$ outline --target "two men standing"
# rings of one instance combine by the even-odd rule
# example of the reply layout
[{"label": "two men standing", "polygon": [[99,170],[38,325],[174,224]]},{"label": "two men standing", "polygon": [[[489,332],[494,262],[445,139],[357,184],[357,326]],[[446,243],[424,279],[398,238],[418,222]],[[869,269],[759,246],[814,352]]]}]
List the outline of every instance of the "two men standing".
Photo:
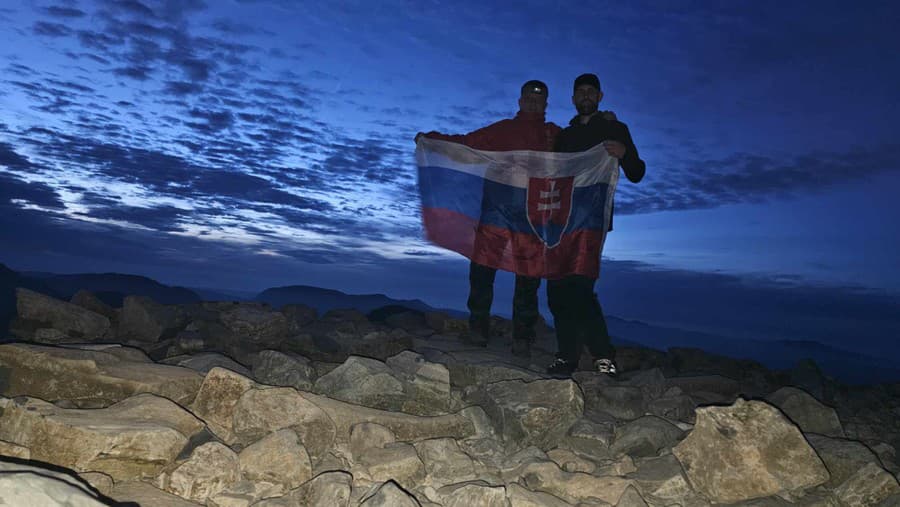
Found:
[{"label": "two men standing", "polygon": [[[575,80],[572,101],[578,113],[564,130],[543,120],[547,104],[547,87],[541,81],[529,81],[522,86],[519,101],[520,112],[512,119],[503,120],[468,134],[453,136],[430,132],[425,137],[460,143],[475,149],[495,151],[523,150],[573,152],[584,151],[602,143],[608,154],[618,159],[629,180],[636,183],[644,176],[645,164],[639,157],[627,127],[612,115],[601,113],[598,108],[603,95],[597,75],[583,74]],[[556,328],[558,347],[557,359],[547,368],[550,374],[568,376],[575,370],[582,345],[586,345],[594,358],[597,371],[615,375],[614,354],[601,308],[594,292],[595,278],[579,275],[571,275],[560,279],[549,280],[547,288],[548,300]],[[541,280],[517,274],[513,313],[514,336],[513,353],[527,358],[535,335],[534,326],[537,319],[537,290]],[[479,345],[486,345],[489,334],[489,320],[496,269],[474,263],[470,264],[470,293],[468,301],[471,334]]]}]

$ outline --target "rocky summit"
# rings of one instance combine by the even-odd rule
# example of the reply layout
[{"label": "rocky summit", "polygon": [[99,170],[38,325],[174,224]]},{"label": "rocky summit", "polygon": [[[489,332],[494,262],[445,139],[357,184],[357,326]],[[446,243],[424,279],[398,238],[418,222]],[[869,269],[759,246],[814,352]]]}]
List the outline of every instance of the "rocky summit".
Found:
[{"label": "rocky summit", "polygon": [[435,506],[453,507],[618,506],[900,506],[897,450],[900,446],[900,385],[844,386],[825,376],[809,361],[789,371],[770,371],[755,362],[708,355],[700,350],[619,348],[616,359],[621,372],[615,378],[581,369],[568,380],[543,374],[555,348],[552,329],[541,323],[531,360],[511,356],[511,323],[495,318],[488,348],[465,345],[466,322],[441,313],[389,308],[367,315],[355,310],[318,311],[290,304],[276,310],[262,303],[202,302],[166,306],[144,296],[128,296],[117,309],[82,291],[67,302],[21,288],[9,338],[0,348],[0,505],[31,506],[138,505],[142,507]]}]

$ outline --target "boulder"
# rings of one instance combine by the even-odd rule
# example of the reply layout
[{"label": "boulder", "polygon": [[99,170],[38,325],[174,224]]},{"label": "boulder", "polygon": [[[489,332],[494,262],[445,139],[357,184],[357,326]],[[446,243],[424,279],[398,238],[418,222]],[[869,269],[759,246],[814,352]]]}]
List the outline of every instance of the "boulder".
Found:
[{"label": "boulder", "polygon": [[179,312],[177,307],[159,304],[147,296],[127,296],[124,300],[119,324],[118,335],[120,339],[132,340],[147,343],[155,343],[175,336],[179,330],[187,324],[184,315]]},{"label": "boulder", "polygon": [[317,404],[303,396],[296,389],[279,387],[280,388],[250,389],[241,395],[233,409],[232,426],[237,442],[245,445],[255,442],[273,432],[283,429],[291,429],[297,434],[301,442],[314,461],[323,455],[334,444],[336,433],[335,423]]},{"label": "boulder", "polygon": [[198,392],[202,379],[200,375],[188,369],[172,366],[124,360],[110,352],[73,349],[24,344],[2,344],[0,348],[0,394],[11,397],[20,396],[33,396],[47,401],[70,400],[76,404],[83,403],[88,406],[106,406],[139,393],[153,393],[173,400],[182,405],[190,404]]},{"label": "boulder", "polygon": [[626,454],[635,458],[657,456],[660,450],[674,446],[683,434],[682,430],[670,422],[656,416],[644,416],[615,429],[615,439],[609,450],[617,457]]},{"label": "boulder", "polygon": [[491,419],[497,432],[506,442],[521,447],[534,445],[542,449],[550,449],[557,446],[564,438],[571,427],[583,414],[584,402],[581,391],[575,382],[568,380],[538,380],[533,382],[511,381],[502,381],[487,385],[471,394],[468,399],[481,406]]},{"label": "boulder", "polygon": [[697,409],[697,424],[687,437],[673,449],[693,487],[712,502],[729,503],[800,491],[825,483],[829,477],[827,469],[796,427],[777,409],[763,402],[738,399],[733,405],[721,407],[714,406]]},{"label": "boulder", "polygon": [[845,436],[842,426],[837,413],[833,408],[824,405],[811,395],[803,390],[792,387],[783,387],[770,395],[765,399],[782,410],[804,433],[814,433],[832,437],[840,438]]},{"label": "boulder", "polygon": [[896,478],[875,463],[868,463],[859,469],[834,491],[834,495],[843,505],[852,506],[874,506],[894,495],[900,494],[900,487]]},{"label": "boulder", "polygon": [[255,382],[231,370],[216,367],[210,370],[204,379],[191,408],[196,415],[205,421],[211,431],[226,443],[230,445],[237,441],[233,428],[234,409],[243,394],[257,386]]},{"label": "boulder", "polygon": [[186,355],[180,355],[167,358],[161,361],[164,364],[183,367],[193,370],[204,375],[208,373],[212,368],[219,367],[228,369],[247,377],[251,376],[250,370],[228,357],[222,354],[214,352],[207,352],[198,354]]},{"label": "boulder", "polygon": [[69,302],[100,315],[105,316],[112,323],[118,316],[116,310],[101,300],[93,293],[87,290],[82,289],[75,293]]},{"label": "boulder", "polygon": [[175,459],[188,442],[189,438],[203,429],[202,423],[172,401],[153,395],[140,395],[107,408],[88,410],[60,408],[41,400],[32,398],[0,399],[0,439],[28,448],[33,459],[50,463],[82,472],[103,472],[117,481],[135,479],[155,475]]},{"label": "boulder", "polygon": [[879,458],[865,445],[857,441],[833,438],[815,434],[810,434],[805,436],[817,454],[821,458],[829,472],[830,478],[825,486],[831,488],[836,487],[843,483],[858,470],[870,463],[880,464]]},{"label": "boulder", "polygon": [[282,485],[287,490],[293,489],[312,478],[312,467],[309,456],[306,450],[299,442],[296,433],[290,430],[279,430],[250,445],[242,450],[239,455],[239,461],[242,477],[252,481],[262,481]]},{"label": "boulder", "polygon": [[146,482],[130,481],[116,484],[109,496],[125,505],[131,505],[136,504],[142,507],[196,507],[200,504],[188,501],[180,497],[161,490]]},{"label": "boulder", "polygon": [[570,503],[575,503],[597,500],[615,505],[627,487],[634,483],[629,479],[618,477],[601,477],[579,472],[571,473],[563,471],[553,462],[528,463],[521,469],[520,473],[526,487],[531,490],[544,492],[562,499]]},{"label": "boulder", "polygon": [[491,486],[482,482],[476,482],[472,483],[454,484],[441,488],[437,491],[437,495],[440,500],[440,504],[444,507],[468,507],[472,506],[495,507],[508,507],[506,488],[502,486]]},{"label": "boulder", "polygon": [[208,442],[194,449],[189,458],[163,473],[157,478],[156,485],[163,490],[191,501],[205,504],[210,497],[215,495],[240,480],[240,470],[238,457],[229,447],[217,442]]},{"label": "boulder", "polygon": [[416,498],[398,485],[393,481],[387,481],[380,486],[373,494],[365,498],[359,505],[359,507],[420,507],[420,504]]},{"label": "boulder", "polygon": [[316,373],[309,360],[302,356],[271,350],[264,350],[257,355],[252,364],[252,370],[253,376],[258,383],[275,386],[293,387],[299,390],[310,391],[316,378]]},{"label": "boulder", "polygon": [[102,507],[109,504],[104,502],[91,490],[90,486],[68,474],[38,466],[9,462],[0,458],[0,504],[12,506],[54,506],[77,507]]},{"label": "boulder", "polygon": [[[107,317],[74,304],[63,301],[23,288],[16,288],[16,302],[18,317],[27,322],[27,326],[18,324],[14,326],[14,330],[27,328],[31,329],[46,328],[51,328],[57,331],[53,343],[63,343],[97,341],[106,337],[110,329],[110,322]],[[20,336],[26,339],[33,339],[34,335]]]}]

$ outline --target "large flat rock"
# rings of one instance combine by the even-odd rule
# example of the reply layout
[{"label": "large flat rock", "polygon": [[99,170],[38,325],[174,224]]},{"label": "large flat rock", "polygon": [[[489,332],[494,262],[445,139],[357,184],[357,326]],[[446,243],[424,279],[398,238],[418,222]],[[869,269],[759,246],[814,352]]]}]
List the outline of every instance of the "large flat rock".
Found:
[{"label": "large flat rock", "polygon": [[33,459],[72,469],[79,472],[103,472],[117,481],[152,477],[174,460],[189,441],[189,437],[203,429],[202,423],[170,400],[152,395],[141,395],[104,409],[64,409],[35,398],[21,397],[14,399],[0,398],[0,439],[28,448]]},{"label": "large flat rock", "polygon": [[203,379],[201,375],[187,368],[126,360],[111,353],[98,350],[85,350],[16,343],[0,345],[0,394],[10,397],[29,396],[49,401],[69,400],[80,406],[107,406],[139,393],[151,393],[168,398],[182,405],[190,403],[197,394]]}]

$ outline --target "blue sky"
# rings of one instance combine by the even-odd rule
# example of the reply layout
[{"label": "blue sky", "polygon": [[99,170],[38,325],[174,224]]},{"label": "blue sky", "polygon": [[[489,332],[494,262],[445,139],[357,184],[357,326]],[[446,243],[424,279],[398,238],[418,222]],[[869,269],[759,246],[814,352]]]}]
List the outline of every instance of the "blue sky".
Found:
[{"label": "blue sky", "polygon": [[[603,104],[627,123],[649,169],[638,186],[623,181],[618,190],[616,228],[607,241],[599,289],[607,311],[624,317],[702,327],[703,318],[671,315],[674,304],[633,305],[618,295],[650,299],[652,295],[725,301],[727,291],[769,290],[756,304],[760,317],[793,321],[837,298],[845,303],[847,323],[859,320],[862,307],[885,310],[871,336],[896,337],[900,272],[897,268],[900,156],[894,125],[900,111],[900,75],[896,55],[900,9],[891,2],[672,2],[662,9],[654,2],[420,2],[164,1],[3,1],[0,18],[0,261],[15,269],[64,272],[115,271],[142,274],[175,284],[250,290],[297,283],[423,299],[441,306],[464,306],[466,261],[422,241],[411,140],[417,131],[465,132],[515,114],[518,88],[526,79],[542,79],[550,88],[548,119],[564,126],[572,116],[571,82],[580,72],[597,72],[606,91]],[[808,310],[784,317],[777,302],[787,287],[800,292]],[[496,311],[508,314],[510,277],[500,277]],[[737,333],[757,332],[736,320],[719,326]],[[820,329],[789,335],[817,339]]]}]

